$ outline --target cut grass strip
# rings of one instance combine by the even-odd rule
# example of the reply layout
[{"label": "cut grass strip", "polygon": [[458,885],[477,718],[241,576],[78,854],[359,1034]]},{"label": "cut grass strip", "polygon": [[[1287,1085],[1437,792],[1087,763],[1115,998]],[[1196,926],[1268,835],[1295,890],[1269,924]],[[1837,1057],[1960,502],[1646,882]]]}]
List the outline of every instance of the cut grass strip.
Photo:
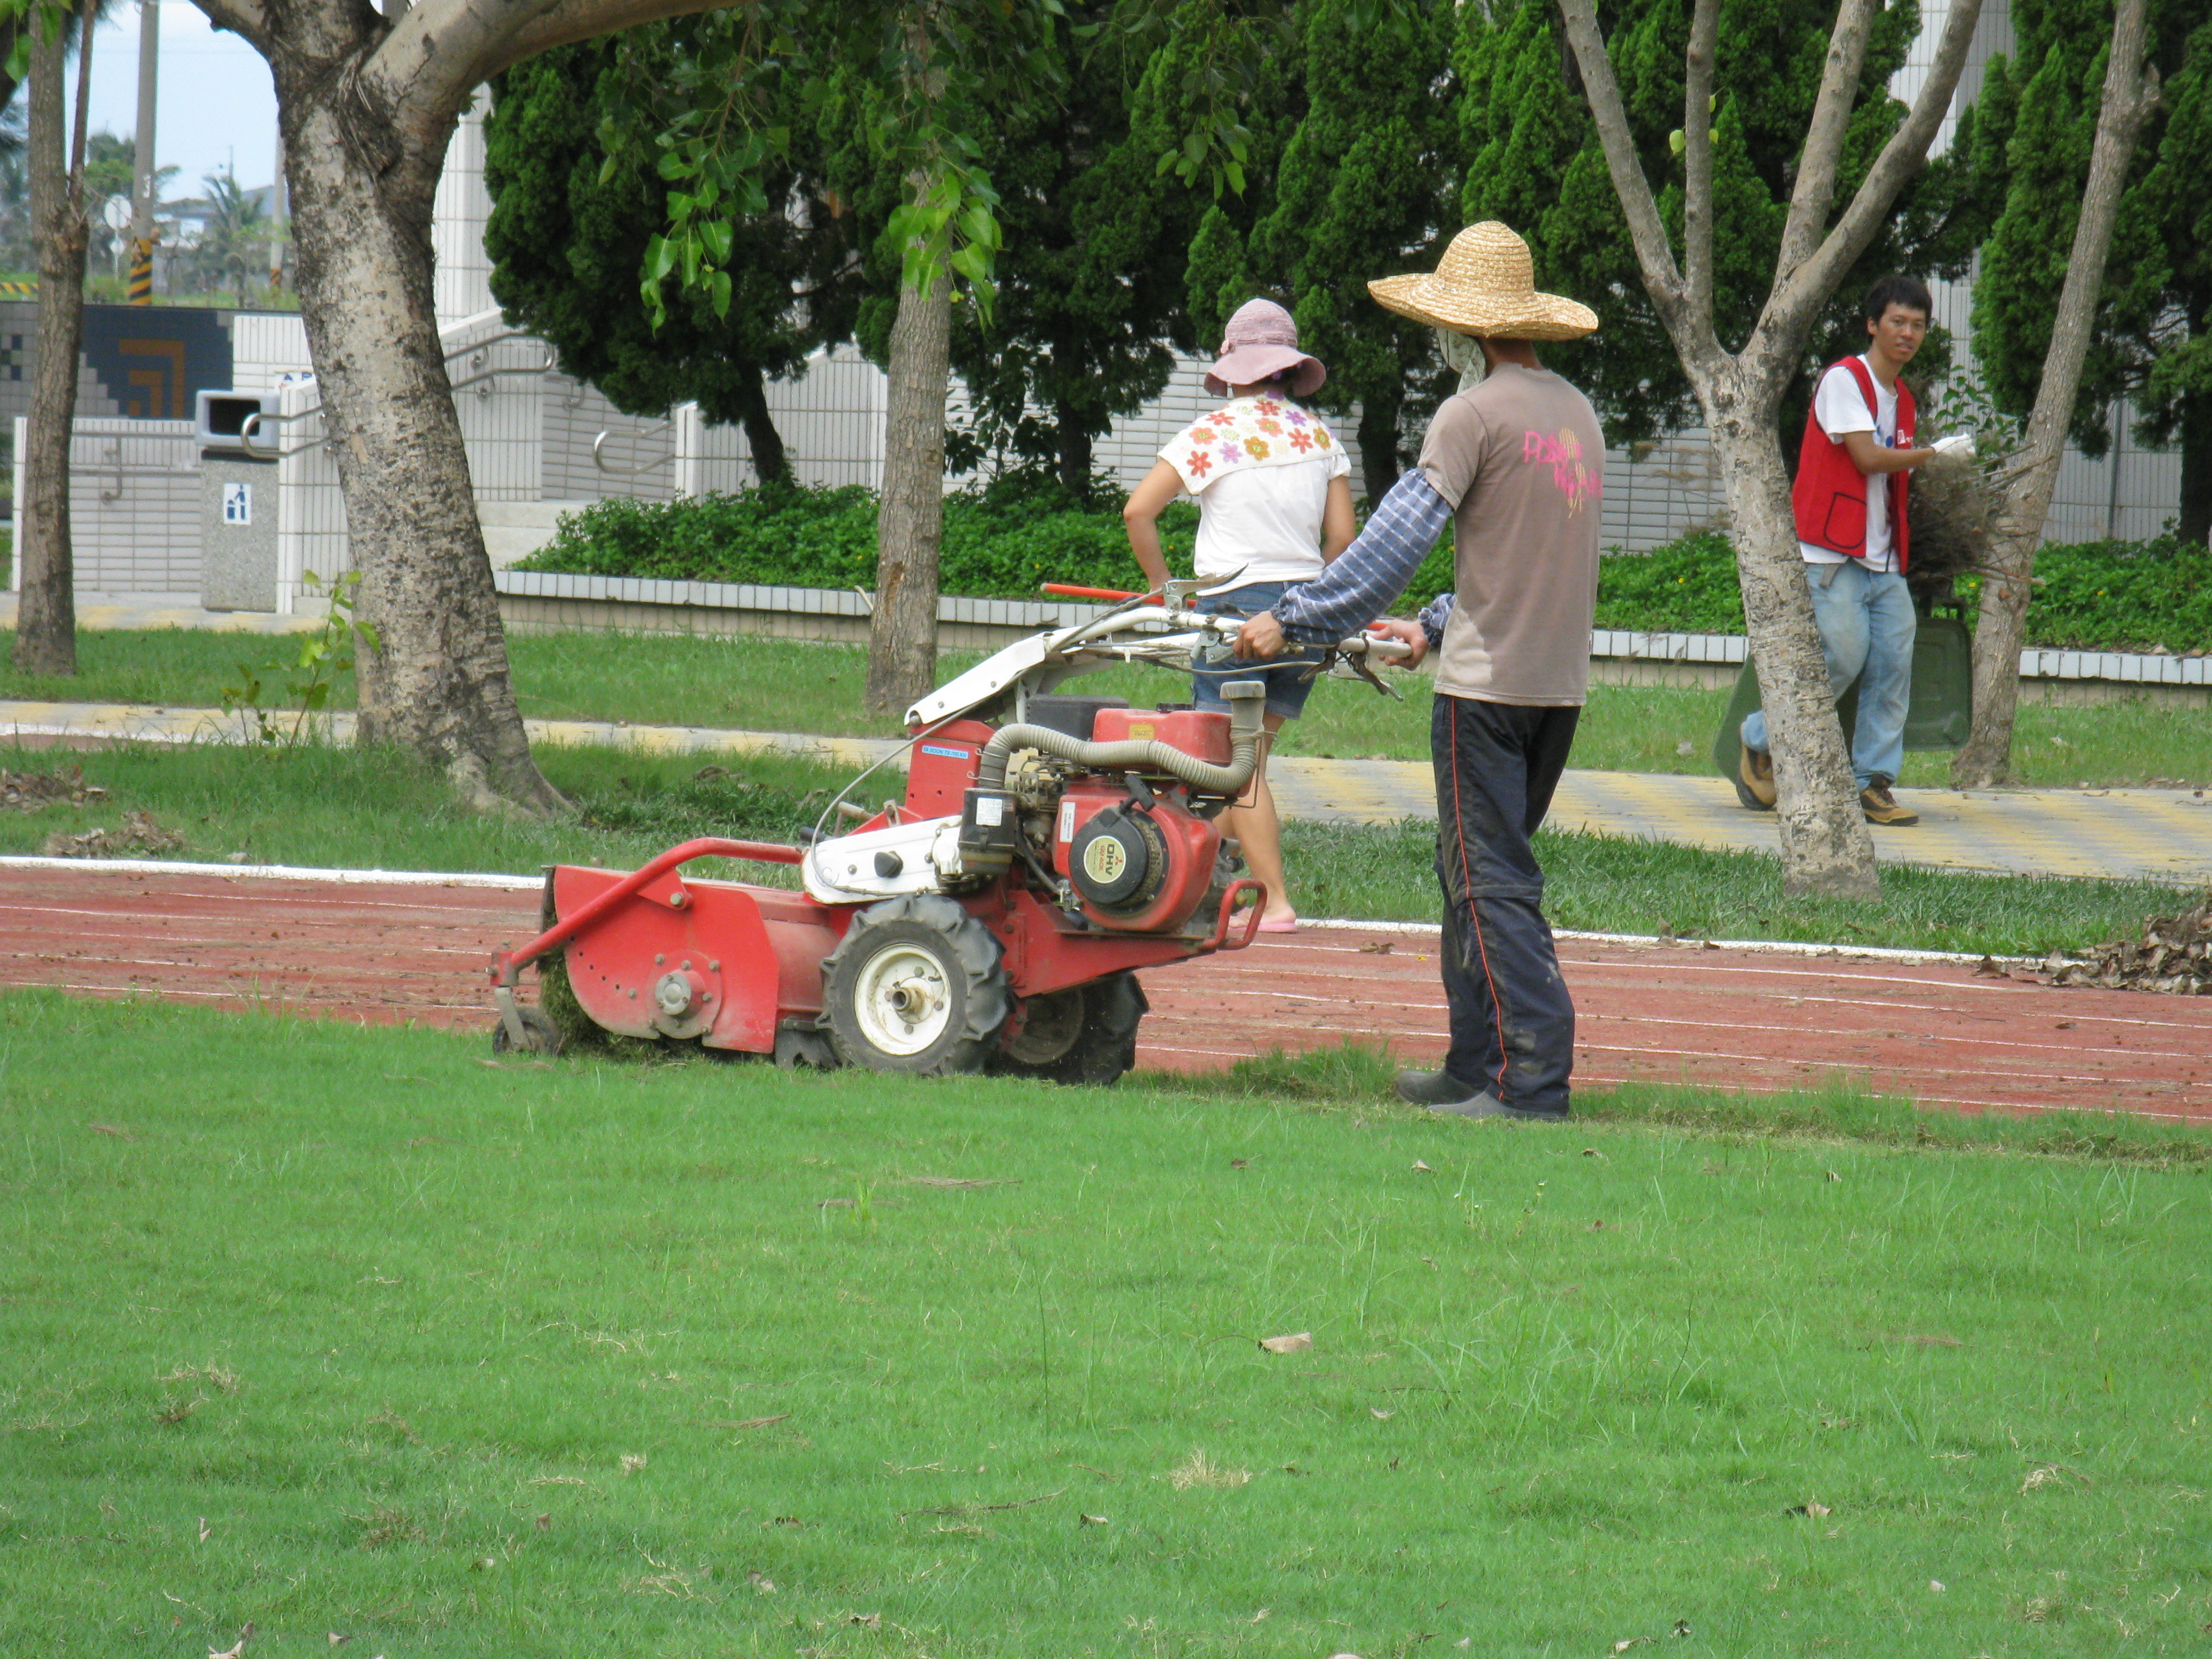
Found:
[{"label": "cut grass strip", "polygon": [[1745,1139],[1626,1121],[1536,1129],[1192,1094],[781,1074],[758,1065],[485,1066],[474,1039],[20,994],[0,999],[0,1176],[9,1217],[0,1276],[8,1486],[0,1515],[0,1651],[191,1651],[328,1650],[456,1659],[607,1653],[1048,1654],[1607,1653],[1628,1642],[1720,1653],[2199,1654],[2209,1621],[2203,1438],[2212,1412],[2201,1336],[2212,1228],[2205,1170],[1787,1137]]},{"label": "cut grass strip", "polygon": [[[470,816],[452,806],[443,779],[395,754],[327,746],[274,751],[206,744],[120,746],[82,756],[0,746],[0,767],[21,772],[78,763],[112,794],[98,809],[65,805],[0,815],[0,853],[38,853],[51,832],[116,826],[125,811],[143,810],[186,841],[185,859],[330,867],[525,873],[556,861],[632,868],[673,843],[704,834],[789,842],[851,775],[802,757],[769,754],[716,761],[602,748],[543,748],[537,757],[550,779],[579,804],[576,818],[554,821]],[[1785,896],[1777,858],[1572,833],[1536,838],[1547,878],[1547,912],[1555,927],[1576,931],[1887,947],[2039,957],[2136,935],[2145,917],[2172,913],[2173,890],[2154,883],[2037,879],[1892,867],[1879,904]],[[1386,921],[1434,921],[1433,823],[1368,826],[1294,823],[1285,826],[1285,853],[1307,912]],[[792,873],[783,866],[707,865],[700,872],[785,884]],[[872,801],[899,793],[897,774],[878,773],[867,791]]]},{"label": "cut grass strip", "polygon": [[[528,716],[858,736],[889,735],[893,725],[863,712],[866,654],[861,647],[749,637],[578,633],[511,635],[508,643],[520,701]],[[2013,758],[2018,783],[2043,787],[2142,786],[2154,779],[2191,787],[2212,787],[2212,719],[2139,700],[2084,708],[2029,704],[2020,709]],[[284,651],[283,640],[185,630],[79,634],[80,675],[66,680],[26,678],[5,663],[10,635],[0,630],[0,698],[214,708],[240,660],[257,665]],[[1579,768],[1704,775],[1727,692],[1595,685],[1577,739],[1571,763]],[[1285,754],[1426,760],[1430,679],[1413,674],[1390,678],[1406,695],[1402,704],[1349,681],[1324,681],[1302,720],[1288,725],[1279,746]],[[1084,678],[1080,689],[1146,704],[1187,696],[1186,678],[1157,669],[1120,668]],[[1908,755],[1901,787],[1944,787],[1947,754]],[[981,659],[978,653],[944,652],[939,663],[945,678]],[[335,684],[332,707],[353,706],[350,675]]]},{"label": "cut grass strip", "polygon": [[[1923,1110],[1908,1098],[1875,1094],[1839,1073],[1820,1088],[1753,1094],[1633,1082],[1576,1091],[1577,1121],[1661,1127],[1727,1139],[1842,1142],[2083,1159],[2174,1169],[2212,1166],[2212,1132],[2119,1115],[2056,1111],[2024,1116]],[[1346,1043],[1303,1051],[1268,1050],[1218,1072],[1188,1074],[1146,1072],[1133,1075],[1130,1086],[1166,1094],[1372,1109],[1399,1108],[1391,1084],[1399,1063],[1384,1049],[1370,1044]]]}]

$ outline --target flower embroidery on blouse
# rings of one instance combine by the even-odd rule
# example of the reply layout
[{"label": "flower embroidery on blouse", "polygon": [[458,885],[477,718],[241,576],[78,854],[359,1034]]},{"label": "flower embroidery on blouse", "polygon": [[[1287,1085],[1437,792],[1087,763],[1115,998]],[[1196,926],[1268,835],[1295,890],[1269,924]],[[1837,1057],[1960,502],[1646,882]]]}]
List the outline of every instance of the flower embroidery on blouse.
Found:
[{"label": "flower embroidery on blouse", "polygon": [[1266,467],[1297,462],[1337,447],[1323,420],[1283,398],[1253,396],[1237,399],[1197,418],[1158,453],[1164,459],[1172,457],[1184,483],[1194,493],[1230,471],[1247,467]]}]

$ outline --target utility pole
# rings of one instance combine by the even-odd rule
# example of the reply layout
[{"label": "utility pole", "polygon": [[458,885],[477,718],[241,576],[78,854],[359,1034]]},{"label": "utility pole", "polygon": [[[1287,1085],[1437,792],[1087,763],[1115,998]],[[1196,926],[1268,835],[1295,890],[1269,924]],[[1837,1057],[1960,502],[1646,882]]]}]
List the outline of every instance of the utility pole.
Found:
[{"label": "utility pole", "polygon": [[139,79],[134,156],[132,242],[128,299],[133,304],[151,306],[157,186],[155,161],[157,77],[159,40],[158,0],[140,0]]}]

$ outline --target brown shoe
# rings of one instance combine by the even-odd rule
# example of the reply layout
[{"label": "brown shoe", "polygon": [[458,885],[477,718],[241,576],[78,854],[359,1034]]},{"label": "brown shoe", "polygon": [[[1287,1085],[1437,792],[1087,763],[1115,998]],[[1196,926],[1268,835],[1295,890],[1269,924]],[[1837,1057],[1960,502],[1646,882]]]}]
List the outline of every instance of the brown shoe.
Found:
[{"label": "brown shoe", "polygon": [[1753,750],[1740,740],[1740,757],[1738,774],[1734,781],[1741,803],[1747,809],[1756,811],[1774,811],[1778,796],[1771,754]]},{"label": "brown shoe", "polygon": [[1860,793],[1860,803],[1867,820],[1876,824],[1898,827],[1917,824],[1919,821],[1918,815],[1898,803],[1891,792],[1888,780],[1875,776]]}]

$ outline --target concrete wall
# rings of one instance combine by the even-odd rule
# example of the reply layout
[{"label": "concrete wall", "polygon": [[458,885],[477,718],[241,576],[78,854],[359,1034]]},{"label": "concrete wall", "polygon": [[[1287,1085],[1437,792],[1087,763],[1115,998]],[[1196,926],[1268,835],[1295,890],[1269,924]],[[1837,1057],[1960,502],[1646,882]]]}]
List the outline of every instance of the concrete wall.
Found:
[{"label": "concrete wall", "polygon": [[[76,589],[82,595],[155,594],[188,596],[197,604],[201,570],[201,477],[191,422],[79,417],[70,451],[70,513]],[[15,499],[21,500],[22,416],[13,419]],[[9,586],[15,586],[11,559]]]}]

